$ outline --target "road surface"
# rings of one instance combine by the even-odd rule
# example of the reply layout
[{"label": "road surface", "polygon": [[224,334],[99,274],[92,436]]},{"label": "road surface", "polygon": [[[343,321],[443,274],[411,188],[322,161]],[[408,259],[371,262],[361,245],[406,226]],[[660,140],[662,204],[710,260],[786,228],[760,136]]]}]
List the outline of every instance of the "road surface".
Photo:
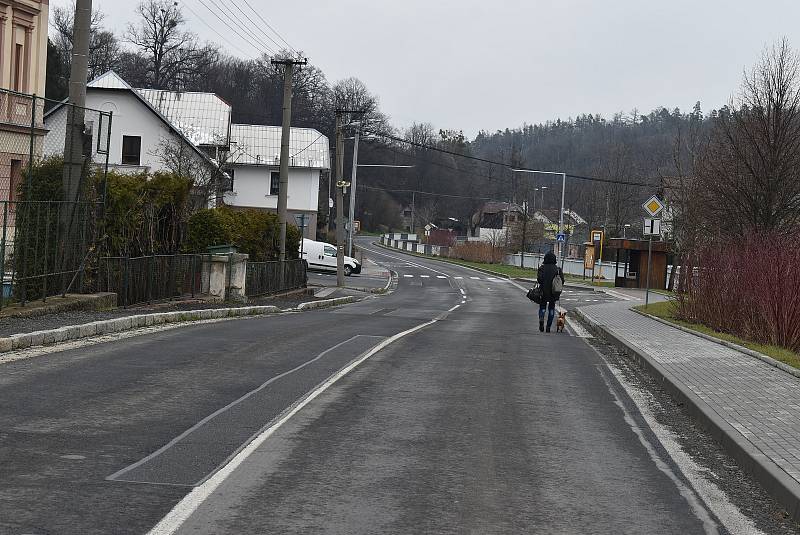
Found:
[{"label": "road surface", "polygon": [[[0,367],[0,533],[67,534],[147,533],[157,525],[160,533],[713,533],[726,531],[654,443],[649,431],[618,388],[599,355],[575,333],[541,335],[536,326],[535,310],[517,284],[456,266],[380,250],[366,244],[373,258],[399,275],[394,292],[336,309],[197,325],[24,359]],[[567,308],[611,298],[604,294],[570,289],[562,302]]]}]

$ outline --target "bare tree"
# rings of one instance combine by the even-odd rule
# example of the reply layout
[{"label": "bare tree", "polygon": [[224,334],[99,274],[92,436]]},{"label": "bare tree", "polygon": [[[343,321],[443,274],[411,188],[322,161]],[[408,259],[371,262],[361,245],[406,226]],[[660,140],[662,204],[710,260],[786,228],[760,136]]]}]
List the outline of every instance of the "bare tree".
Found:
[{"label": "bare tree", "polygon": [[335,109],[358,110],[362,113],[351,118],[345,117],[346,121],[353,120],[360,120],[364,129],[381,133],[392,131],[388,119],[380,110],[378,97],[372,94],[363,82],[357,78],[351,77],[335,83],[332,88],[333,102]]},{"label": "bare tree", "polygon": [[753,231],[794,230],[800,226],[800,56],[790,48],[788,40],[784,39],[764,51],[758,65],[745,73],[739,97],[714,117],[714,125],[700,172],[708,200],[707,204],[709,215],[721,230],[738,236]]},{"label": "bare tree", "polygon": [[[105,17],[104,13],[99,10],[93,10],[90,26],[90,34],[88,72],[89,79],[93,79],[110,70],[117,68],[122,50],[118,39],[113,33],[102,28],[102,23]],[[54,31],[53,43],[58,50],[61,62],[65,67],[65,72],[69,71],[73,41],[74,6],[66,7],[57,6],[53,10],[51,22]]]},{"label": "bare tree", "polygon": [[200,46],[196,34],[182,30],[185,20],[178,4],[170,0],[143,0],[136,9],[141,19],[137,25],[129,24],[125,36],[126,40],[133,45],[148,62],[147,69],[148,80],[150,87],[161,89],[179,89],[207,73],[210,67],[217,61],[219,52],[217,47],[210,45]]}]

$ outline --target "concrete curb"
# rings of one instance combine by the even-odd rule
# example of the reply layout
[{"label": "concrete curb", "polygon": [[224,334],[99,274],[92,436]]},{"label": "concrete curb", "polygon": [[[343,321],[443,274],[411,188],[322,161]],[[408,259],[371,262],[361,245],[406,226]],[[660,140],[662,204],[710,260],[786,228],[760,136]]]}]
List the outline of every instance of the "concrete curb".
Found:
[{"label": "concrete curb", "polygon": [[54,329],[16,334],[5,337],[0,337],[0,353],[15,350],[54,344],[62,342],[163,324],[260,315],[276,313],[281,311],[277,306],[251,306],[249,307],[237,307],[168,312],[136,315],[92,322],[78,325],[69,325]]},{"label": "concrete curb", "polygon": [[575,310],[576,316],[593,332],[609,341],[625,352],[652,376],[662,384],[678,402],[684,404],[689,413],[720,443],[722,447],[776,499],[784,506],[791,517],[796,521],[800,521],[800,483],[790,476],[766,455],[762,452],[680,381],[671,376],[663,367],[650,356],[590,317],[579,308]]},{"label": "concrete curb", "polygon": [[634,312],[641,315],[682,331],[699,337],[756,358],[768,364],[794,376],[800,378],[800,370],[770,357],[766,355],[737,344],[708,335],[671,322],[635,309],[630,309]]},{"label": "concrete curb", "polygon": [[331,299],[302,303],[294,310],[302,311],[307,310],[313,310],[327,308],[334,306],[356,302],[358,298],[350,296]]}]

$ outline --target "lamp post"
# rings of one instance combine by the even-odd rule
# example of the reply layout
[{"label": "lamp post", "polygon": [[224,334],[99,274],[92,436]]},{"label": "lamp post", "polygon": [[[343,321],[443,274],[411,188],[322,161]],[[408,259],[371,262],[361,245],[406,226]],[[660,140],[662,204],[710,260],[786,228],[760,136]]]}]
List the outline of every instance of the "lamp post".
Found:
[{"label": "lamp post", "polygon": [[[566,173],[562,172],[557,172],[522,169],[512,169],[513,172],[522,172],[536,174],[561,175],[562,181],[561,202],[559,220],[558,234],[564,234],[564,209],[565,195]],[[565,251],[565,247],[561,246],[561,255],[564,256]],[[544,191],[542,194],[542,205],[544,202]],[[546,186],[542,186],[542,190],[547,189]]]}]

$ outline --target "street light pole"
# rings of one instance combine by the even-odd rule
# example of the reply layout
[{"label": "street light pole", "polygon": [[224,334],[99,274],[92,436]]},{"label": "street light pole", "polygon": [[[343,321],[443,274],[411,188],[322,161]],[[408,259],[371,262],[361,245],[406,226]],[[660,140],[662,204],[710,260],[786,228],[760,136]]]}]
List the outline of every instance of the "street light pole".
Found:
[{"label": "street light pole", "polygon": [[354,218],[356,186],[357,182],[358,153],[360,133],[361,127],[359,123],[355,133],[354,147],[350,191],[349,213],[348,244],[348,256],[353,257],[353,252]]}]

